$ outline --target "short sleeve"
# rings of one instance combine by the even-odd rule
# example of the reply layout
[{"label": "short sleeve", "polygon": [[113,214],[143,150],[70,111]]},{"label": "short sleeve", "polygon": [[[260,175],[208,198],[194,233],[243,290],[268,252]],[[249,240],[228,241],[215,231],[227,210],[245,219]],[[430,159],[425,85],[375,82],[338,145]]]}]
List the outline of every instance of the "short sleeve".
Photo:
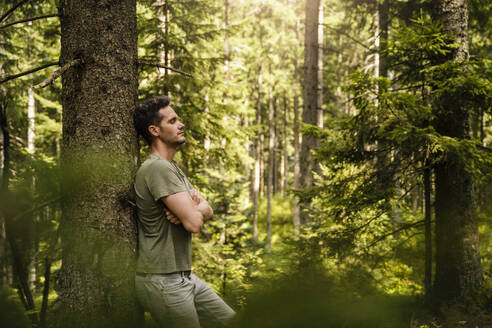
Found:
[{"label": "short sleeve", "polygon": [[147,184],[150,192],[155,201],[163,197],[187,190],[185,183],[182,179],[180,179],[177,173],[173,167],[169,162],[162,160],[155,160],[151,165],[147,179]]}]

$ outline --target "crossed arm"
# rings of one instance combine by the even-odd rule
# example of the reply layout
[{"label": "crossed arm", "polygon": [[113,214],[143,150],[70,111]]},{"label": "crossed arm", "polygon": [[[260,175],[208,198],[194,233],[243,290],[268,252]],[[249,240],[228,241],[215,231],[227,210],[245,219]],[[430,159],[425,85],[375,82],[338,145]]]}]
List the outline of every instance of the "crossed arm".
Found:
[{"label": "crossed arm", "polygon": [[208,221],[213,215],[213,211],[209,204],[200,194],[196,189],[191,189],[191,197],[186,191],[163,197],[162,200],[166,206],[165,211],[168,219],[171,223],[178,224],[182,223],[185,230],[194,233],[199,232],[204,222]]}]

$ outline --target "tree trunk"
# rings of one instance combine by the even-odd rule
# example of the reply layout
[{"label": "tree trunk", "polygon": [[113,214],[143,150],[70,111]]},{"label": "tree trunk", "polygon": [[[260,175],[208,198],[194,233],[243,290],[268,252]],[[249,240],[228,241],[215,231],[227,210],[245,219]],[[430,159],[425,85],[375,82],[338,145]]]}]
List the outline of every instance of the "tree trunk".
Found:
[{"label": "tree trunk", "polygon": [[[436,269],[434,291],[438,303],[445,303],[467,296],[471,296],[480,288],[482,281],[480,262],[478,228],[474,200],[472,175],[465,169],[464,160],[456,154],[447,151],[445,158],[438,163],[435,168],[435,182],[436,188],[435,205]],[[442,22],[444,32],[454,36],[459,47],[455,48],[448,54],[436,59],[436,65],[447,61],[462,62],[468,58],[467,27],[468,19],[466,0],[435,0],[432,14],[434,19]],[[458,139],[470,139],[470,111],[458,94],[446,92],[435,100],[433,109],[435,117],[434,127],[440,134]]]},{"label": "tree trunk", "polygon": [[[304,74],[303,97],[304,101],[303,116],[303,122],[321,127],[323,126],[322,97],[322,41],[323,39],[322,26],[323,13],[321,0],[306,0],[305,39],[304,68]],[[301,179],[303,188],[310,188],[313,184],[313,171],[317,169],[311,154],[311,150],[314,150],[318,144],[317,139],[313,136],[303,135],[300,159],[301,167]],[[300,215],[302,224],[310,221],[309,213],[303,210]],[[308,204],[301,204],[303,208],[307,208]]]},{"label": "tree trunk", "polygon": [[425,224],[424,232],[425,236],[425,271],[424,286],[426,299],[429,300],[431,296],[432,280],[432,256],[433,252],[432,247],[431,210],[431,194],[432,190],[431,185],[431,170],[426,160],[424,171],[424,179],[425,201],[425,216],[424,220]]},{"label": "tree trunk", "polygon": [[267,231],[266,250],[271,251],[272,224],[272,213],[271,208],[273,189],[273,177],[275,173],[274,168],[274,158],[276,155],[274,150],[275,142],[274,114],[274,105],[273,92],[272,87],[270,87],[269,94],[269,133],[268,161],[267,185]]},{"label": "tree trunk", "polygon": [[[169,68],[169,41],[168,43],[169,35],[169,14],[168,1],[164,0],[157,3],[157,17],[159,21],[159,27],[164,35],[163,43],[159,45],[159,51],[158,55],[160,63],[165,66]],[[164,79],[163,88],[163,94],[168,96],[169,94],[168,83],[167,85],[168,79],[167,79],[169,72],[167,68],[158,68],[158,79]]]},{"label": "tree trunk", "polygon": [[[19,246],[19,240],[23,240],[18,227],[15,226],[14,216],[16,215],[15,206],[6,206],[6,204],[12,204],[14,201],[9,189],[10,181],[10,166],[11,162],[10,153],[10,134],[7,116],[7,104],[3,102],[0,106],[0,125],[3,135],[4,157],[2,177],[2,183],[0,192],[1,196],[0,200],[3,204],[0,204],[0,216],[5,229],[5,239],[10,247],[12,258],[12,262],[13,270],[17,279],[17,288],[19,296],[26,310],[31,311],[35,309],[34,300],[29,285],[26,261]],[[37,325],[37,314],[32,312],[29,316],[33,325]]]},{"label": "tree trunk", "polygon": [[139,316],[134,291],[136,229],[132,210],[128,203],[132,183],[138,160],[138,148],[136,134],[133,125],[132,114],[136,105],[138,81],[137,56],[136,0],[110,1],[74,1],[62,0],[60,4],[61,36],[61,66],[79,58],[83,63],[70,68],[63,76],[62,83],[63,126],[62,167],[66,175],[62,185],[63,196],[62,243],[62,264],[60,282],[60,312],[58,316],[60,326],[91,327],[124,327],[135,326]]},{"label": "tree trunk", "polygon": [[386,48],[386,43],[388,38],[389,26],[389,0],[379,0],[378,7],[378,20],[379,32],[377,37],[379,49],[378,50],[378,57],[379,61],[378,66],[378,73],[379,77],[388,77],[388,66],[386,56],[384,52]]},{"label": "tree trunk", "polygon": [[[294,88],[294,98],[293,102],[294,110],[294,120],[293,124],[294,136],[294,170],[293,174],[294,180],[294,190],[298,190],[300,187],[300,145],[301,145],[299,129],[299,96],[296,88]],[[297,236],[299,235],[300,222],[300,214],[299,197],[294,195],[294,212],[293,219],[294,235]],[[297,85],[299,82],[299,58],[296,51],[295,61],[294,65],[295,67],[294,80]],[[299,18],[296,22],[296,38],[299,43]]]},{"label": "tree trunk", "polygon": [[288,180],[289,176],[288,171],[288,139],[287,122],[288,108],[286,95],[284,93],[283,100],[283,131],[282,136],[283,134],[282,151],[282,172],[281,176],[282,180],[281,187],[281,195],[283,198],[286,189],[288,188]]},{"label": "tree trunk", "polygon": [[[30,291],[35,292],[36,270],[36,255],[38,247],[36,232],[36,224],[38,220],[37,213],[32,213],[27,219],[29,220],[26,225],[26,232],[25,236],[26,246],[25,248],[28,262],[27,266],[29,287]],[[27,135],[27,149],[29,154],[34,155],[35,151],[35,101],[33,88],[31,85],[28,90],[28,99],[27,116],[28,120]],[[34,175],[31,178],[31,184],[32,192],[34,192],[36,183]],[[32,74],[30,76],[32,79]]]},{"label": "tree trunk", "polygon": [[5,227],[4,219],[3,215],[0,215],[0,286],[7,286],[9,283],[7,275],[8,260],[7,251],[7,245]]},{"label": "tree trunk", "polygon": [[[5,103],[0,103],[0,130],[2,139],[1,150],[1,156],[2,180],[1,189],[2,198],[5,199],[9,177],[9,134],[7,122],[7,112]],[[0,282],[1,286],[7,286],[9,283],[8,274],[7,247],[5,214],[0,213]]]},{"label": "tree trunk", "polygon": [[261,69],[261,65],[259,65],[257,86],[258,94],[256,108],[256,124],[258,127],[258,132],[256,140],[255,155],[254,173],[253,184],[253,206],[254,210],[253,215],[253,231],[252,238],[254,242],[258,242],[258,221],[260,184],[261,178],[260,163],[261,159],[262,137],[262,131],[261,127],[262,123],[261,100],[261,90],[262,80]]},{"label": "tree trunk", "polygon": [[51,264],[51,259],[49,254],[45,259],[45,266],[44,281],[43,292],[42,303],[40,313],[40,327],[42,328],[46,327],[46,316],[48,305],[48,299],[50,287]]},{"label": "tree trunk", "polygon": [[28,106],[27,110],[28,116],[27,115],[28,120],[27,139],[27,147],[28,151],[30,154],[34,154],[35,148],[35,101],[33,89],[32,87],[29,87],[28,92]]},{"label": "tree trunk", "polygon": [[273,155],[274,153],[273,160],[273,195],[277,194],[279,189],[280,173],[278,169],[279,167],[279,160],[280,156],[279,151],[279,145],[277,136],[279,128],[278,119],[279,105],[278,98],[274,96],[273,103],[273,134],[275,137],[273,141],[274,142],[273,149]]}]

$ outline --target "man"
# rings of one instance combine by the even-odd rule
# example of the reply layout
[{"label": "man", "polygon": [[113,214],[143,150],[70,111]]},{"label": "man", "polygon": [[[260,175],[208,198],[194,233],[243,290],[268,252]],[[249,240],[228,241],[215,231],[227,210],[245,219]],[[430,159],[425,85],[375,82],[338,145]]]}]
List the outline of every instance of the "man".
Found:
[{"label": "man", "polygon": [[171,107],[169,97],[155,97],[138,106],[134,114],[134,122],[136,130],[150,144],[150,153],[137,172],[134,185],[138,217],[138,246],[137,273],[135,278],[137,297],[139,301],[161,327],[197,328],[202,326],[222,327],[235,313],[212,289],[191,272],[191,235],[200,231],[203,224],[212,218],[213,212],[209,204],[190,183],[183,172],[173,161],[177,148],[185,142],[184,125]]}]

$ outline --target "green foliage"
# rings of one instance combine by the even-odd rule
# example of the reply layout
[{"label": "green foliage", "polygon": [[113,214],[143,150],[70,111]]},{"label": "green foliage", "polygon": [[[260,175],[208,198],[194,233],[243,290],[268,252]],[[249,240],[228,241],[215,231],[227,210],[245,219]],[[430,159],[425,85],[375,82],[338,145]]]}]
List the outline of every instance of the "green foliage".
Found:
[{"label": "green foliage", "polygon": [[[422,189],[423,170],[445,159],[462,162],[475,176],[482,187],[486,189],[492,166],[490,152],[483,148],[481,140],[444,136],[436,131],[434,121],[436,116],[458,102],[474,115],[490,111],[490,72],[488,60],[475,60],[457,64],[448,62],[440,64],[435,61],[436,55],[445,55],[456,46],[452,38],[442,34],[440,25],[421,18],[391,31],[394,36],[386,42],[385,53],[393,78],[375,77],[365,71],[356,71],[350,77],[350,82],[345,88],[355,109],[355,115],[342,115],[329,121],[329,129],[307,127],[304,132],[318,136],[322,142],[314,156],[322,164],[315,187],[296,193],[303,199],[312,199],[310,210],[314,224],[303,237],[311,239],[325,263],[334,262],[344,272],[359,268],[367,273],[376,288],[388,294],[422,294],[423,264],[423,213],[414,207],[414,193]],[[436,106],[434,99],[448,100]]]},{"label": "green foliage", "polygon": [[23,307],[14,291],[3,286],[0,290],[0,324],[2,327],[17,328],[24,328],[31,327],[31,323],[24,310]]},{"label": "green foliage", "polygon": [[410,298],[391,297],[374,294],[359,298],[361,291],[357,289],[357,279],[362,279],[362,275],[356,275],[340,277],[335,275],[327,274],[326,270],[320,271],[312,267],[304,267],[304,269],[279,279],[275,279],[266,286],[260,285],[248,296],[248,305],[245,309],[235,320],[233,326],[238,327],[409,327],[410,315],[415,306]]}]

